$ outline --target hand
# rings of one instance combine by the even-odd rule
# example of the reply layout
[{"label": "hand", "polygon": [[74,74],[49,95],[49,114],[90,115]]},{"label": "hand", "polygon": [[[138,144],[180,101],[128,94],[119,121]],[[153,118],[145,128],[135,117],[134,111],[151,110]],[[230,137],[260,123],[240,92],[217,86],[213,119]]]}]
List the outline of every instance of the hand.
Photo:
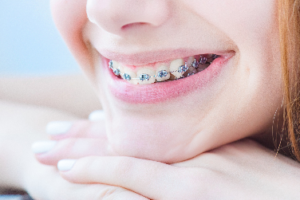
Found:
[{"label": "hand", "polygon": [[[34,199],[45,200],[101,200],[109,199],[120,200],[146,200],[148,199],[131,191],[118,187],[99,184],[75,184],[67,181],[60,176],[56,167],[43,165],[39,163],[31,157],[25,159],[26,166],[23,166],[24,170],[22,189],[23,187]],[[104,146],[98,145],[102,142],[105,143],[106,138],[103,131],[104,129],[100,120],[97,124],[90,121],[84,120],[82,121],[77,121],[66,134],[56,135],[52,135],[52,138],[58,141],[58,143],[53,150],[48,154],[37,154],[38,158],[44,159],[45,163],[51,164],[51,162],[56,163],[55,159],[64,155],[68,155],[76,157],[83,155],[92,153],[92,151],[88,152],[89,149],[93,149]],[[39,143],[32,149],[38,151],[44,151],[52,145],[51,142],[43,146]],[[56,127],[48,127],[50,132],[55,133],[62,131],[60,130],[52,130]],[[66,123],[60,123],[60,128],[66,130],[66,125],[70,126]],[[86,135],[83,131],[85,130],[91,130]],[[86,145],[81,154],[77,149],[80,150]],[[73,149],[67,149],[72,145]],[[84,137],[90,137],[88,138],[82,138],[84,133]],[[50,157],[50,161],[46,159]]]},{"label": "hand", "polygon": [[[55,167],[42,165],[35,161],[30,163],[26,168],[25,174],[23,178],[23,187],[34,199],[43,200],[104,200],[108,199],[121,200],[146,200],[148,199],[131,191],[118,187],[99,184],[75,184],[65,180],[61,177]],[[27,164],[31,161],[27,160]]]},{"label": "hand", "polygon": [[[158,199],[167,199],[171,198],[175,195],[174,199],[186,199],[190,194],[194,195],[195,199],[220,199],[221,195],[223,199],[233,199],[237,198],[242,199],[268,199],[272,197],[274,199],[281,199],[287,196],[290,197],[284,199],[293,199],[293,195],[298,196],[294,191],[288,192],[298,184],[299,176],[299,164],[280,155],[275,159],[273,153],[259,145],[250,141],[231,144],[201,155],[191,160],[170,166],[159,163],[131,158],[107,158],[92,157],[84,159],[94,160],[98,164],[104,161],[103,159],[109,159],[102,166],[112,167],[110,172],[112,173],[108,180],[96,180],[95,182],[111,183],[128,188],[151,198]],[[98,123],[91,122],[86,120],[79,123],[74,123],[72,127],[64,134],[59,136],[55,136],[54,139],[59,140],[55,147],[47,153],[38,155],[37,158],[41,161],[52,160],[52,164],[63,158],[80,158],[80,156],[68,148],[73,145],[78,146],[70,149],[83,149],[80,155],[109,155],[106,149],[105,145],[98,145],[101,141],[106,145],[106,138],[104,137],[93,145],[92,140],[88,141],[89,138],[96,138],[105,134]],[[134,168],[137,166],[143,166],[145,170],[154,172],[153,168],[163,172],[165,168],[166,173],[162,173],[162,177],[156,176],[152,177],[153,173],[144,173],[134,170],[130,170],[124,174],[130,175],[132,171],[136,172],[126,179],[116,165],[119,161],[121,166],[132,166]],[[65,178],[77,182],[89,182],[88,176],[84,179],[80,179],[65,175]],[[185,190],[181,189],[177,190],[172,188],[181,188],[181,182],[187,183],[183,187],[192,185]],[[158,187],[155,182],[160,180],[164,183],[164,187]],[[116,176],[123,177],[116,180],[112,178]],[[97,174],[90,171],[89,173],[98,177]],[[287,183],[280,185],[278,180]],[[82,174],[86,173],[87,169],[83,169]],[[278,174],[278,169],[283,169],[280,174]],[[137,181],[130,182],[135,177]],[[124,181],[123,185],[117,181]],[[183,168],[178,171],[178,167]],[[154,189],[150,187],[152,183]],[[175,175],[177,175],[178,182],[176,179]],[[144,182],[139,180],[143,178]],[[195,182],[199,184],[190,184]],[[142,183],[137,186],[136,183]],[[142,188],[151,188],[145,190]],[[103,169],[101,172],[106,173]],[[191,191],[195,189],[195,193]],[[114,170],[120,173],[115,173]],[[109,175],[109,173],[103,175]]]},{"label": "hand", "polygon": [[58,165],[61,170],[61,175],[68,181],[81,184],[98,183],[120,186],[136,192],[151,199],[164,200],[182,200],[187,199],[191,200],[208,199],[273,199],[300,199],[300,193],[297,188],[298,188],[300,177],[300,169],[299,164],[285,157],[280,155],[276,158],[274,153],[269,150],[250,140],[246,140],[226,145],[210,152],[204,153],[193,159],[183,162],[171,165],[145,160],[127,157],[106,157],[94,156],[78,159],[77,161],[69,160],[62,160]]},{"label": "hand", "polygon": [[38,142],[33,145],[33,150],[36,155],[37,160],[42,163],[48,165],[56,165],[59,160],[68,158],[69,159],[74,159],[92,155],[105,156],[111,156],[116,155],[109,146],[105,132],[105,119],[97,117],[95,123],[95,112],[94,114],[93,121],[89,120],[80,120],[73,122],[52,122],[48,124],[47,128],[47,132],[50,134],[52,141],[42,141]]}]

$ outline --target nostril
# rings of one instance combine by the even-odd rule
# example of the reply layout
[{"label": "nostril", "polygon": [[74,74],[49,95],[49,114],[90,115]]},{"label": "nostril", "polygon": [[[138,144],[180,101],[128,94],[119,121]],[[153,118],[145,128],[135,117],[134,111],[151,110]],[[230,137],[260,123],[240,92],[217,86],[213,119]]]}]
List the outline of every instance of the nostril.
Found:
[{"label": "nostril", "polygon": [[170,15],[170,11],[169,0],[150,0],[152,1],[143,0],[84,0],[87,2],[86,7],[86,13],[90,22],[96,25],[106,31],[113,34],[122,34],[127,31],[134,30],[135,33],[142,33],[153,30],[150,28],[155,28],[161,25],[168,20]]},{"label": "nostril", "polygon": [[121,27],[122,30],[125,30],[126,29],[139,27],[147,25],[148,24],[144,22],[140,22],[138,23],[133,23],[127,24]]}]

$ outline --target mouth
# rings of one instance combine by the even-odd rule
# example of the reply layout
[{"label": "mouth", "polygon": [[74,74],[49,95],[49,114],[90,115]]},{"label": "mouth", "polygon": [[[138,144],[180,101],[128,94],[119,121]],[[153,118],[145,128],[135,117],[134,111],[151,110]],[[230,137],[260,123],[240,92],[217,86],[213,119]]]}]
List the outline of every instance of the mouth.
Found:
[{"label": "mouth", "polygon": [[221,56],[215,54],[209,54],[205,55],[201,55],[193,56],[187,58],[181,59],[176,59],[168,62],[153,64],[151,68],[148,64],[148,66],[143,66],[139,67],[133,66],[127,66],[123,64],[116,61],[110,60],[109,63],[109,67],[115,75],[115,76],[123,79],[127,81],[132,84],[150,84],[169,81],[172,81],[189,77],[198,73],[206,69],[216,59]]},{"label": "mouth", "polygon": [[157,103],[173,99],[202,88],[214,79],[222,70],[228,61],[234,56],[234,52],[227,52],[222,54],[216,54],[210,53],[191,56],[168,61],[137,66],[124,64],[120,62],[106,58],[103,58],[104,70],[108,74],[107,78],[109,89],[113,96],[122,101],[129,103],[137,103],[141,104],[148,103],[148,104]]}]

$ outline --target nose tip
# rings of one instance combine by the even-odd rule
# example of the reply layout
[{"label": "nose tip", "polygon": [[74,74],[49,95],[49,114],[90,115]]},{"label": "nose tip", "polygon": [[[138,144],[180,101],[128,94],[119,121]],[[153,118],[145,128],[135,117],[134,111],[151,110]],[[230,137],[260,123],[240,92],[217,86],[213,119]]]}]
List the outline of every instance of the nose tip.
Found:
[{"label": "nose tip", "polygon": [[87,0],[87,13],[89,20],[108,32],[115,34],[121,34],[123,30],[129,29],[134,27],[136,28],[141,27],[146,25],[155,27],[161,25],[168,19],[170,10],[169,9],[168,0]]}]

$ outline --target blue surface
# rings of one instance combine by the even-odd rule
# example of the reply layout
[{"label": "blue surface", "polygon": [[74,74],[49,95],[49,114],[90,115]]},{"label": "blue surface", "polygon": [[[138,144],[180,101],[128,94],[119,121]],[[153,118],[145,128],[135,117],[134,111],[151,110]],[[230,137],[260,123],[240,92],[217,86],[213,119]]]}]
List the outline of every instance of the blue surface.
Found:
[{"label": "blue surface", "polygon": [[0,195],[0,200],[22,200],[22,196],[20,195]]},{"label": "blue surface", "polygon": [[27,195],[0,195],[0,200],[33,200],[32,198]]},{"label": "blue surface", "polygon": [[65,45],[54,25],[51,18],[49,0],[0,0],[0,75],[10,74],[17,75],[23,74],[34,75],[56,74],[75,73],[79,73],[79,69],[78,66]]},{"label": "blue surface", "polygon": [[26,195],[0,195],[0,200],[33,200],[30,196]]}]

